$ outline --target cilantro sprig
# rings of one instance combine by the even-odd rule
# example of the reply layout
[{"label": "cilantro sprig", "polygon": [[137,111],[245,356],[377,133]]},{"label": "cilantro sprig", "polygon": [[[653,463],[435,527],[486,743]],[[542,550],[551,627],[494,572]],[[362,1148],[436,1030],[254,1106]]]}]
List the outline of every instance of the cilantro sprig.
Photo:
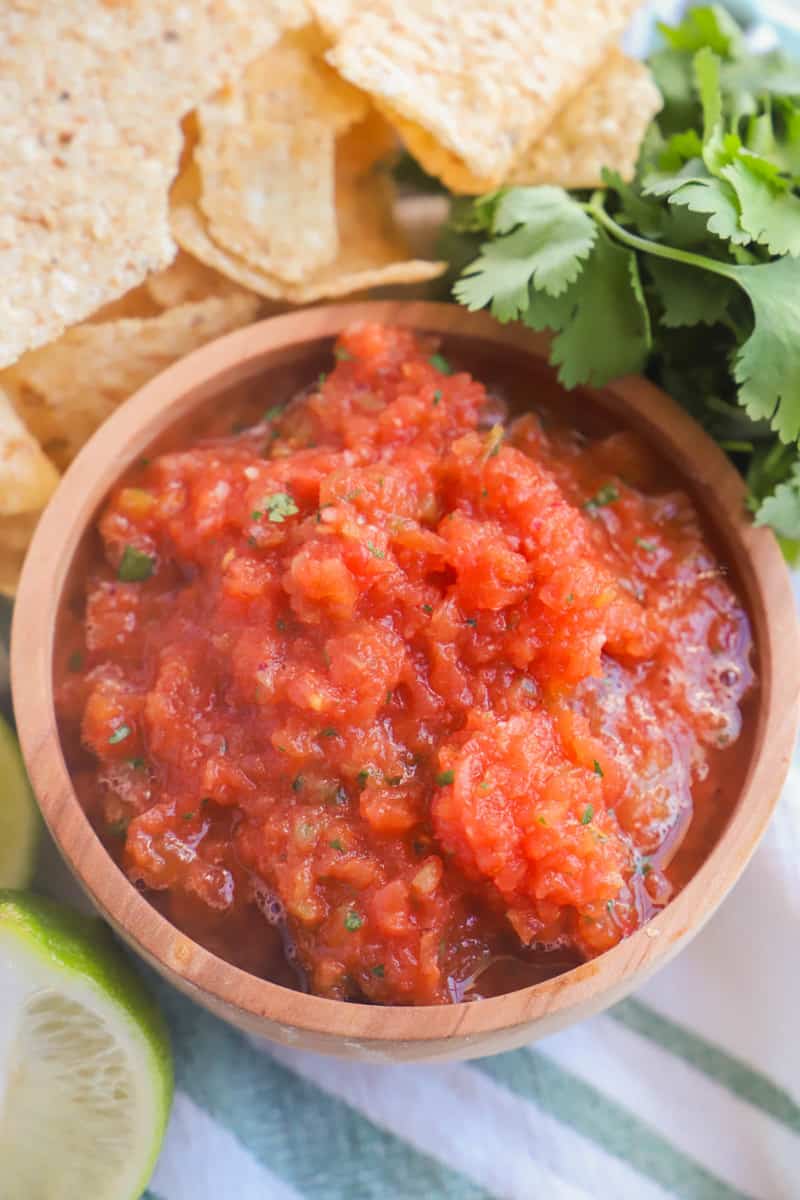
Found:
[{"label": "cilantro sprig", "polygon": [[740,28],[716,5],[693,8],[678,28],[662,28],[664,44],[650,62],[664,97],[664,108],[648,130],[634,181],[627,185],[613,172],[605,172],[605,187],[590,194],[550,186],[502,189],[470,203],[454,201],[450,234],[465,243],[479,249],[454,286],[456,298],[472,310],[488,307],[500,321],[519,320],[537,330],[552,330],[551,359],[564,386],[601,385],[625,373],[644,371],[682,402],[731,455],[746,475],[757,523],[770,525],[782,539],[788,556],[800,556],[800,69],[777,54],[748,54]]}]

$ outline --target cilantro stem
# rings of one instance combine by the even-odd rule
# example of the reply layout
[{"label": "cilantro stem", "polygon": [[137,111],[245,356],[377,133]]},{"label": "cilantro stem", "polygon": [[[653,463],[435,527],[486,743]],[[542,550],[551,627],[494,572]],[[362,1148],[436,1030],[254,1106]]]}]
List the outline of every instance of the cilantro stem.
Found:
[{"label": "cilantro stem", "polygon": [[738,273],[736,267],[693,252],[677,249],[654,242],[631,233],[613,219],[605,210],[595,193],[588,203],[582,203],[581,207],[598,221],[615,238],[631,248],[670,261],[676,261],[703,270],[709,271],[733,280],[738,283]]}]

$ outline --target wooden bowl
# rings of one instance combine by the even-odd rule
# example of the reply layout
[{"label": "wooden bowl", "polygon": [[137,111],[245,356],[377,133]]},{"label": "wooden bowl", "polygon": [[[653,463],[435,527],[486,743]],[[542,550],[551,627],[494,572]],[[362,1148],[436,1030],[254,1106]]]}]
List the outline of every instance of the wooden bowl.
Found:
[{"label": "wooden bowl", "polygon": [[437,1007],[381,1007],[333,1001],[290,990],[245,973],[203,949],[177,930],[133,887],[102,846],[77,799],[61,752],[54,708],[52,668],[54,638],[61,608],[80,579],[86,534],[109,489],[136,458],[216,394],[267,371],[275,390],[307,382],[330,354],[331,340],[348,322],[368,318],[441,334],[444,352],[489,380],[493,369],[523,369],[525,379],[553,389],[546,339],[451,305],[384,302],[323,307],[267,320],[218,340],[164,371],[117,411],[90,440],[66,474],[39,525],[24,570],[16,604],[12,642],[13,695],[22,749],[45,819],[69,866],[112,927],[171,983],[221,1017],[249,1032],[317,1051],[378,1061],[465,1058],[508,1049],[552,1032],[619,1000],[669,960],[704,924],[742,872],[764,830],[785,779],[796,735],[800,689],[800,646],[790,579],[772,533],[753,527],[745,514],[743,483],[722,452],[674,402],[641,378],[627,378],[599,391],[582,391],[579,400],[649,440],[695,499],[750,612],[756,642],[760,685],[742,783],[730,818],[709,855],[677,897],[645,927],[608,952],[554,979],[492,999]]}]

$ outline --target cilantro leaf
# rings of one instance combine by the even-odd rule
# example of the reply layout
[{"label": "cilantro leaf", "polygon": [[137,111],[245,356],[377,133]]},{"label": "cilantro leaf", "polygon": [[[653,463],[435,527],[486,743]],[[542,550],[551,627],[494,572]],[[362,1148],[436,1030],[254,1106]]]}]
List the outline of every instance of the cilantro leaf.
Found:
[{"label": "cilantro leaf", "polygon": [[800,63],[791,60],[779,50],[759,55],[748,55],[723,64],[721,75],[723,87],[726,93],[736,96],[745,94],[793,97],[800,97]]},{"label": "cilantro leaf", "polygon": [[754,330],[739,351],[735,366],[735,377],[739,384],[739,401],[753,419],[767,419],[784,443],[800,437],[800,267],[800,259],[785,257],[766,264],[727,268],[730,277],[734,278],[746,292],[753,306]]},{"label": "cilantro leaf", "polygon": [[520,319],[529,327],[539,332],[546,330],[559,331],[565,328],[575,311],[579,289],[578,280],[556,299],[543,292],[531,290],[527,309],[522,313]]},{"label": "cilantro leaf", "polygon": [[692,267],[658,258],[651,258],[647,264],[647,271],[653,281],[655,292],[662,306],[660,320],[663,325],[673,328],[701,324],[712,325],[722,317],[730,301],[733,286],[724,278],[709,274],[704,278],[702,287],[698,285],[698,271]]},{"label": "cilantro leaf", "polygon": [[648,197],[668,197],[689,183],[704,183],[710,176],[700,156],[692,157],[684,161],[675,161],[676,157],[666,153],[662,156],[659,169],[650,170],[645,177],[643,187],[643,194]]},{"label": "cilantro leaf", "polygon": [[733,57],[740,52],[742,40],[741,31],[730,15],[719,5],[693,7],[689,10],[680,25],[672,28],[660,22],[657,28],[669,46],[676,50],[694,53],[704,47],[708,47],[721,57]]},{"label": "cilantro leaf", "polygon": [[787,191],[781,180],[771,181],[759,158],[743,152],[734,163],[721,169],[721,173],[735,190],[741,210],[739,220],[750,239],[766,247],[772,255],[800,255],[800,198]]},{"label": "cilantro leaf", "polygon": [[692,61],[696,86],[700,99],[703,117],[703,161],[713,174],[719,162],[725,160],[727,148],[724,135],[722,98],[720,78],[720,58],[706,46],[699,50]]},{"label": "cilantro leaf", "polygon": [[560,367],[559,378],[568,388],[583,383],[606,384],[610,379],[643,369],[651,343],[650,319],[642,290],[636,255],[611,240],[605,232],[598,229],[594,249],[582,272],[576,294],[576,308],[573,316],[553,341],[551,360]]},{"label": "cilantro leaf", "polygon": [[656,199],[643,196],[636,187],[624,182],[618,172],[604,169],[602,174],[605,185],[614,191],[619,199],[621,208],[616,218],[636,225],[645,236],[656,237],[662,232],[663,208]]},{"label": "cilantro leaf", "polygon": [[595,224],[579,203],[559,187],[515,188],[501,196],[494,215],[494,232],[505,235],[483,245],[481,254],[466,270],[454,288],[455,297],[473,311],[489,304],[494,315],[501,321],[513,320],[528,307],[530,285],[554,297],[560,296],[581,272],[583,262],[590,253],[596,234]]},{"label": "cilantro leaf", "polygon": [[258,519],[265,514],[271,523],[283,523],[287,517],[298,513],[299,509],[291,495],[285,492],[278,492],[264,496],[260,502],[260,509],[252,514],[254,520]]},{"label": "cilantro leaf", "polygon": [[763,500],[774,492],[777,486],[790,478],[798,455],[798,447],[791,445],[785,445],[779,442],[760,446],[755,452],[748,468],[746,477],[749,491],[748,505],[755,513]]},{"label": "cilantro leaf", "polygon": [[691,212],[708,214],[707,229],[718,238],[743,245],[750,241],[750,235],[739,226],[739,209],[735,191],[726,180],[710,177],[706,179],[699,178],[677,189],[669,198],[669,203],[687,206]]},{"label": "cilantro leaf", "polygon": [[800,460],[796,460],[790,478],[777,486],[772,494],[766,497],[758,507],[755,516],[755,524],[771,526],[778,535],[791,541],[800,541]]},{"label": "cilantro leaf", "polygon": [[686,53],[667,47],[651,56],[648,64],[664,100],[664,104],[658,119],[658,128],[667,135],[688,128],[694,124],[697,106],[693,81],[691,59]]}]

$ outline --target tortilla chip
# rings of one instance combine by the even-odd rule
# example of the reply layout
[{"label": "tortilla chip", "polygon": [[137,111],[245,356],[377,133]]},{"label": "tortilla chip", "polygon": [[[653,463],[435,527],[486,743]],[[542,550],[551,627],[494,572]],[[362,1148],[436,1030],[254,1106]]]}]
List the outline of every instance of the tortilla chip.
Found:
[{"label": "tortilla chip", "polygon": [[340,251],[335,262],[324,268],[311,281],[293,288],[287,298],[295,303],[308,303],[324,298],[334,298],[365,289],[396,284],[422,282],[438,277],[446,268],[446,263],[409,258],[408,247],[394,220],[394,189],[389,176],[374,171],[362,177],[354,177],[347,161],[337,167],[337,208],[339,227]]},{"label": "tortilla chip", "polygon": [[[661,106],[662,98],[647,68],[614,48],[600,69],[558,115],[549,128],[522,156],[502,184],[531,186],[549,184],[572,188],[601,186],[603,167],[618,170],[624,179],[632,178],[642,139],[648,125]],[[498,180],[477,177],[453,154],[446,150],[425,129],[395,117],[394,122],[408,149],[431,175],[438,176],[453,193],[482,195],[498,185]]]},{"label": "tortilla chip", "polygon": [[40,446],[17,414],[7,394],[0,388],[0,516],[10,516],[42,509],[57,485],[59,478],[59,473],[43,452]]},{"label": "tortilla chip", "polygon": [[200,204],[207,219],[210,234],[224,248],[242,257],[250,266],[295,283],[311,276],[315,269],[333,260],[338,249],[334,183],[335,134],[323,120],[303,119],[295,123],[267,121],[227,130],[221,142],[214,146],[212,167],[209,141],[205,140],[197,157],[203,173],[203,191]]},{"label": "tortilla chip", "polygon": [[194,156],[202,177],[201,207],[211,235],[223,248],[243,258],[252,267],[290,282],[301,282],[336,256],[338,245],[334,191],[335,135],[367,115],[367,98],[338,77],[314,51],[324,48],[320,35],[308,33],[288,37],[250,66],[240,83],[225,89],[198,109],[199,142]]},{"label": "tortilla chip", "polygon": [[61,468],[65,468],[97,427],[131,394],[169,364],[212,339],[252,321],[260,304],[256,296],[236,295],[182,305],[150,319],[125,319],[107,324],[84,324],[69,330],[54,344],[28,352],[18,363],[0,374],[0,384],[8,393],[15,408],[48,455]]},{"label": "tortilla chip", "polygon": [[516,161],[552,122],[557,114],[601,64],[642,0],[497,0],[491,5],[475,0],[376,0],[364,6],[330,0],[310,0],[310,7],[335,43],[326,58],[347,80],[371,94],[387,114],[421,127],[476,177],[501,183]]},{"label": "tortilla chip", "polygon": [[364,175],[382,161],[390,162],[401,148],[401,143],[393,126],[374,108],[370,108],[363,119],[338,139],[336,152],[337,168],[340,174],[348,172],[355,177]]},{"label": "tortilla chip", "polygon": [[353,17],[357,10],[357,0],[309,0],[315,17],[322,30],[329,38],[333,39]]},{"label": "tortilla chip", "polygon": [[310,118],[328,120],[336,133],[341,133],[365,117],[369,108],[369,97],[343,79],[322,58],[329,44],[315,26],[308,26],[300,31],[289,34],[250,64],[240,81],[228,86],[198,107],[198,128],[201,136],[208,133],[209,128],[232,127],[265,120],[289,122]]},{"label": "tortilla chip", "polygon": [[142,287],[147,293],[156,307],[156,311],[173,308],[182,304],[200,301],[216,296],[227,296],[248,294],[228,279],[180,249],[170,266],[149,276]]},{"label": "tortilla chip", "polygon": [[190,169],[178,182],[173,192],[172,230],[176,241],[189,253],[242,286],[269,298],[299,304],[335,297],[368,288],[397,283],[423,282],[441,275],[447,267],[445,263],[408,258],[408,248],[393,219],[394,190],[388,177],[375,172],[362,176],[354,176],[352,158],[347,150],[348,142],[345,138],[340,140],[346,151],[341,160],[337,149],[336,198],[340,249],[336,259],[316,273],[312,279],[302,284],[291,284],[252,267],[240,257],[225,250],[212,239],[198,204],[199,181],[195,167]]},{"label": "tortilla chip", "polygon": [[301,25],[308,15],[302,0],[162,0],[157,4],[111,3],[106,0],[60,0],[56,5],[12,1],[3,8],[0,59],[0,266],[4,285],[0,299],[0,367],[14,361],[23,350],[54,339],[67,327],[135,287],[147,274],[168,264],[175,251],[169,232],[167,194],[181,151],[180,117],[274,42],[285,28]]},{"label": "tortilla chip", "polygon": [[119,298],[108,303],[92,314],[89,320],[93,323],[106,323],[127,318],[141,318],[158,315],[162,308],[154,299],[146,284],[141,284]]},{"label": "tortilla chip", "polygon": [[41,514],[41,510],[14,516],[0,516],[0,593],[13,597],[16,592],[23,563],[31,539]]},{"label": "tortilla chip", "polygon": [[418,125],[401,117],[388,106],[381,104],[381,110],[397,131],[407,149],[428,174],[441,180],[450,191],[461,194],[483,194],[500,185],[501,180],[481,178],[475,175],[458,156],[441,145],[432,134]]},{"label": "tortilla chip", "polygon": [[615,49],[602,68],[567,106],[545,133],[514,166],[508,182],[520,185],[554,184],[567,188],[592,188],[602,184],[602,167],[616,170],[627,181],[633,177],[641,143],[648,125],[662,106],[662,97],[647,67]]}]

